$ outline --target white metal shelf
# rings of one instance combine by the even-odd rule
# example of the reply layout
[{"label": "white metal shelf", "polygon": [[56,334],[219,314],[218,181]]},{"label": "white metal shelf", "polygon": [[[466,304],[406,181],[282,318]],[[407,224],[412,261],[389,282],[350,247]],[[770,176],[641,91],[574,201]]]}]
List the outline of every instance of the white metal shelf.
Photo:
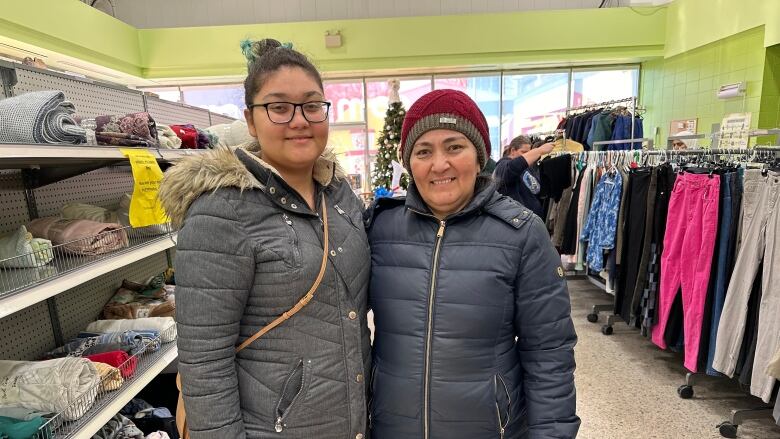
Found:
[{"label": "white metal shelf", "polygon": [[158,238],[125,251],[107,257],[89,265],[84,266],[64,274],[53,277],[29,288],[18,291],[0,299],[0,319],[34,304],[45,300],[69,289],[87,282],[101,275],[141,260],[147,257],[166,250],[176,246],[177,233],[162,235]]},{"label": "white metal shelf", "polygon": [[171,150],[150,148],[91,146],[48,144],[0,144],[0,168],[9,169],[22,168],[88,164],[92,163],[121,162],[128,160],[119,149],[148,150],[160,161],[173,161],[186,156],[198,154],[207,150]]}]

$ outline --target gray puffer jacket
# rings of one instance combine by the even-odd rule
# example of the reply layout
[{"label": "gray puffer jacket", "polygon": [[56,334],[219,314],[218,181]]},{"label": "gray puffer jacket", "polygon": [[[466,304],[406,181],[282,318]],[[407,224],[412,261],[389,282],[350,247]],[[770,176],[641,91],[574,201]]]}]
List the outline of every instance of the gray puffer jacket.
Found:
[{"label": "gray puffer jacket", "polygon": [[329,224],[329,250],[327,272],[312,301],[295,315],[237,354],[234,348],[297,303],[312,285],[321,266],[323,230],[321,220],[260,156],[258,144],[234,151],[221,149],[183,160],[166,172],[160,191],[163,204],[174,223],[181,223],[175,262],[179,365],[188,424],[192,438],[301,438],[338,439],[362,437],[366,434],[367,375],[370,370],[370,340],[366,320],[370,256],[362,219],[362,206],[345,179],[338,175],[335,161],[321,156],[315,167],[314,178],[318,182],[317,211],[321,212],[320,193],[325,192]]},{"label": "gray puffer jacket", "polygon": [[406,199],[380,199],[370,215],[368,231],[372,254],[372,270],[370,304],[375,316],[374,356],[370,410],[372,439],[463,439],[574,438],[578,430],[574,381],[576,335],[570,315],[570,301],[559,258],[540,219],[518,203],[496,192],[492,183],[482,182],[473,200],[464,210],[441,221],[432,216],[412,184]]}]

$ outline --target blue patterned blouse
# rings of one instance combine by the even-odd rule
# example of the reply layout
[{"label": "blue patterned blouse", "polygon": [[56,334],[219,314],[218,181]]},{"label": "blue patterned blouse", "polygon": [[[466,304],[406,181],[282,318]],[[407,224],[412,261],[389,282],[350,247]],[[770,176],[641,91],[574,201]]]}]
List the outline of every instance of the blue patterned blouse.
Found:
[{"label": "blue patterned blouse", "polygon": [[622,178],[619,172],[605,172],[596,186],[595,195],[581,235],[580,240],[588,243],[586,254],[586,260],[590,269],[599,272],[604,269],[604,251],[613,249],[615,245],[617,221],[620,205],[622,189]]}]

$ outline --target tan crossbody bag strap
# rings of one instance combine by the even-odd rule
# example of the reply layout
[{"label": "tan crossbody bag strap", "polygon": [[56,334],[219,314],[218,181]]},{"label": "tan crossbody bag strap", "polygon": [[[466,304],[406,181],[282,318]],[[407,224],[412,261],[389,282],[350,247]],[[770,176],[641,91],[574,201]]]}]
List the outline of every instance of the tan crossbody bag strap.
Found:
[{"label": "tan crossbody bag strap", "polygon": [[[326,199],[323,192],[321,199],[323,227],[324,231],[323,238],[323,253],[321,265],[319,272],[313,284],[306,294],[290,309],[260,330],[252,336],[236,347],[236,353],[241,351],[253,342],[274,328],[290,318],[298,312],[311,301],[315,293],[322,281],[326,270],[329,244],[328,221]],[[186,414],[184,409],[182,396],[180,392],[176,415],[177,421],[177,425],[180,435],[184,439],[189,439],[189,434],[186,419]],[[176,383],[179,390],[181,393],[181,384],[180,375],[177,374]]]},{"label": "tan crossbody bag strap", "polygon": [[327,207],[325,203],[325,197],[323,193],[322,196],[323,215],[322,213],[324,231],[323,242],[323,253],[321,265],[319,272],[313,284],[307,293],[300,299],[298,303],[290,309],[242,343],[236,349],[236,353],[245,348],[257,339],[293,316],[311,301],[323,278],[326,270],[329,245]]}]

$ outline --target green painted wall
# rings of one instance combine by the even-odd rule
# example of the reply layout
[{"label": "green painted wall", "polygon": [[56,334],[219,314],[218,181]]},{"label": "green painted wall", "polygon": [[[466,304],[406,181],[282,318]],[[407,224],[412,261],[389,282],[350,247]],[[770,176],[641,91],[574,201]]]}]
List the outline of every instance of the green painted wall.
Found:
[{"label": "green painted wall", "polygon": [[780,44],[766,48],[766,58],[764,68],[764,73],[758,126],[761,128],[769,128],[780,127]]},{"label": "green painted wall", "polygon": [[50,50],[137,76],[141,76],[141,58],[137,29],[90,7],[78,0],[4,0],[1,7],[0,18],[0,36]]},{"label": "green painted wall", "polygon": [[762,44],[766,47],[780,43],[780,1],[776,0],[676,0],[668,6],[665,45],[665,57],[678,55],[751,29],[764,25],[766,30],[765,34],[762,38]]},{"label": "green painted wall", "polygon": [[[712,124],[719,123],[726,113],[752,112],[751,126],[758,127],[765,76],[764,27],[758,27],[673,57],[642,63],[640,90],[640,102],[648,108],[645,117],[645,132],[651,136],[659,126],[661,132],[654,138],[657,146],[666,146],[670,120],[698,118],[698,133],[710,133]],[[716,91],[721,85],[747,80],[747,97],[722,100],[716,99]]]},{"label": "green painted wall", "polygon": [[[457,66],[545,62],[565,63],[580,62],[614,62],[658,56],[663,53],[666,20],[665,9],[651,10],[642,14],[627,8],[567,11],[538,11],[515,13],[381,19],[352,20],[188,28],[139,30],[145,77],[152,78],[243,74],[246,65],[238,49],[239,40],[249,37],[254,38],[273,37],[282,41],[289,41],[312,58],[323,71],[349,71],[374,69],[421,68],[445,66]],[[325,49],[324,36],[327,30],[341,30],[344,46],[337,49]],[[197,50],[182,50],[183,45]]]}]

